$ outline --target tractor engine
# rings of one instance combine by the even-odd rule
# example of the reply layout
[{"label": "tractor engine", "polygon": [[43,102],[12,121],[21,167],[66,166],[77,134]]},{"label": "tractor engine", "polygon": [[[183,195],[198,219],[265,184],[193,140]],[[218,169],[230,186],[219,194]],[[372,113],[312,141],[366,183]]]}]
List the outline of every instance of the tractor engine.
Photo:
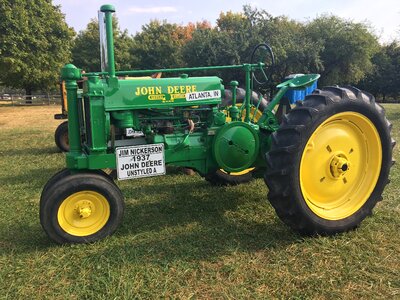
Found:
[{"label": "tractor engine", "polygon": [[182,132],[188,129],[191,131],[204,127],[207,122],[212,122],[213,114],[217,111],[217,107],[221,102],[221,97],[224,92],[224,88],[221,83],[221,79],[217,77],[197,77],[189,78],[185,73],[178,78],[148,79],[142,79],[116,80],[117,88],[112,87],[108,88],[105,82],[100,81],[94,85],[90,79],[87,82],[85,93],[91,94],[91,91],[98,89],[99,83],[103,88],[105,110],[110,113],[110,118],[111,124],[118,128],[131,128],[142,131],[146,134],[169,134],[177,132]]},{"label": "tractor engine", "polygon": [[[112,78],[102,78],[96,74],[88,76],[84,83],[82,99],[78,99],[78,104],[80,120],[80,130],[83,149],[88,154],[104,152],[114,152],[116,148],[150,144],[163,144],[165,152],[165,163],[172,161],[177,165],[194,168],[202,174],[206,174],[211,170],[221,168],[222,164],[228,170],[241,170],[254,161],[256,153],[256,143],[257,135],[251,126],[244,126],[241,122],[231,123],[230,127],[221,136],[220,128],[227,124],[225,107],[221,107],[221,100],[224,94],[224,88],[219,77],[190,77],[186,74],[171,78],[138,78],[120,79],[116,77]],[[226,147],[233,150],[229,153],[237,153],[243,158],[228,162],[223,152]],[[143,133],[130,138],[126,133],[128,130]],[[234,137],[237,127],[239,131],[236,135],[250,137],[249,141]],[[215,154],[210,146],[212,142],[217,145]],[[251,160],[248,156],[250,147]]]}]

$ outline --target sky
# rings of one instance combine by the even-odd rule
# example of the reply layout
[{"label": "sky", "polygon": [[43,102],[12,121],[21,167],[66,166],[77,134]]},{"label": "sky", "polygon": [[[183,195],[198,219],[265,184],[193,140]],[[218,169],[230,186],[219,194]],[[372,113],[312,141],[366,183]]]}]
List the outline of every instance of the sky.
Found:
[{"label": "sky", "polygon": [[183,25],[192,22],[207,20],[214,24],[221,11],[241,12],[244,4],[249,4],[254,7],[264,9],[274,16],[285,15],[300,22],[306,22],[324,14],[333,14],[352,21],[365,22],[371,25],[382,43],[388,43],[395,39],[400,39],[400,0],[394,0],[280,0],[203,0],[199,1],[181,0],[158,0],[136,1],[124,0],[70,0],[53,0],[53,4],[61,6],[61,11],[65,14],[67,23],[77,31],[83,30],[92,18],[97,18],[97,12],[102,4],[114,4],[121,30],[127,29],[130,35],[140,31],[143,26],[153,19],[165,20],[169,22]]}]

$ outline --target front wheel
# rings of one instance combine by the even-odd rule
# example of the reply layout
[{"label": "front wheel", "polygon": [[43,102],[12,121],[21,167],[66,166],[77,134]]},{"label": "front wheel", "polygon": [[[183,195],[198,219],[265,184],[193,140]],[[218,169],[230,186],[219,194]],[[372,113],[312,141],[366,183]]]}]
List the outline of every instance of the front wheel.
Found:
[{"label": "front wheel", "polygon": [[352,229],[359,225],[366,216],[370,215],[377,202],[382,199],[382,192],[387,183],[392,160],[392,150],[394,143],[390,136],[391,125],[385,117],[383,108],[376,104],[373,96],[352,87],[341,88],[337,87],[329,87],[322,90],[317,90],[294,108],[284,117],[281,127],[272,137],[272,149],[266,154],[268,170],[265,176],[265,180],[269,188],[268,198],[281,219],[292,228],[304,234],[334,234]]},{"label": "front wheel", "polygon": [[54,138],[55,138],[55,142],[58,148],[63,152],[69,152],[70,146],[69,147],[68,128],[68,121],[65,121],[59,125],[56,130]]},{"label": "front wheel", "polygon": [[102,175],[93,173],[79,173],[75,174],[64,174],[67,175],[47,187],[41,198],[40,209],[40,219],[42,227],[51,239],[58,243],[84,243],[97,241],[111,234],[115,231],[122,220],[124,209],[124,203],[122,194],[118,187],[108,179]]}]

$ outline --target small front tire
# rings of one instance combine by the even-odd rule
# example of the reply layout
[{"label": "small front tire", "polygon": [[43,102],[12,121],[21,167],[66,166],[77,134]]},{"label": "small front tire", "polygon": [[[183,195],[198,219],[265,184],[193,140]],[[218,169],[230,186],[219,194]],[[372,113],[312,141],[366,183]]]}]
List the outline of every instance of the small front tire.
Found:
[{"label": "small front tire", "polygon": [[124,209],[124,203],[122,194],[118,187],[111,181],[102,175],[91,173],[77,173],[60,178],[57,182],[47,188],[46,192],[41,196],[40,211],[40,219],[42,227],[51,239],[60,244],[67,243],[85,243],[94,242],[112,234],[115,231],[122,220]]},{"label": "small front tire", "polygon": [[64,122],[60,124],[57,128],[55,132],[55,142],[58,148],[63,152],[69,152],[70,146],[69,147],[68,128],[68,121],[64,121]]}]

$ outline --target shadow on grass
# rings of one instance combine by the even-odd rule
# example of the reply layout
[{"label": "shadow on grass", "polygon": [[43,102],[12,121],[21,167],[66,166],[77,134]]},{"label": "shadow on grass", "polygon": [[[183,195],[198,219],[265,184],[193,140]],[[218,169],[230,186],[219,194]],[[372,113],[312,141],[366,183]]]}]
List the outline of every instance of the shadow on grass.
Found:
[{"label": "shadow on grass", "polygon": [[0,254],[9,254],[30,253],[36,251],[46,250],[50,248],[56,247],[57,245],[51,242],[42,229],[39,223],[39,215],[38,218],[38,223],[33,224],[29,224],[20,219],[15,225],[7,227],[6,233],[1,234],[3,240],[0,243]]},{"label": "shadow on grass", "polygon": [[[266,196],[261,203],[259,197],[253,197],[249,195],[250,187],[245,185],[233,188],[219,187],[213,187],[204,181],[194,181],[175,184],[155,184],[137,187],[127,186],[122,189],[127,199],[126,209],[123,223],[117,230],[116,235],[91,245],[85,245],[71,246],[71,254],[77,249],[91,248],[91,259],[95,260],[108,255],[117,265],[123,260],[150,262],[163,264],[179,260],[194,261],[206,260],[213,261],[219,257],[237,251],[252,252],[265,249],[280,248],[301,241],[300,237],[292,232],[277,219],[272,211],[268,206]],[[19,220],[18,225],[11,228],[4,237],[7,244],[3,251],[15,253],[27,253],[38,250],[45,250],[49,248],[59,247],[46,237],[39,223],[27,224],[23,220]],[[261,219],[251,218],[250,214],[261,214],[256,209],[262,209]],[[140,201],[141,197],[153,198],[154,201]],[[162,192],[162,200],[156,200]],[[245,212],[239,212],[245,206]],[[263,214],[269,215],[264,218]]]},{"label": "shadow on grass", "polygon": [[12,176],[8,175],[9,176],[0,177],[1,183],[5,185],[16,185],[14,186],[23,185],[28,185],[32,189],[42,189],[46,182],[56,173],[61,169],[57,167],[49,168],[31,169],[27,172],[22,174]]},{"label": "shadow on grass", "polygon": [[[205,182],[189,182],[176,185],[172,184],[166,185],[164,184],[124,189],[124,193],[132,195],[138,200],[143,196],[156,198],[161,190],[163,200],[158,202],[132,204],[128,199],[123,225],[119,229],[116,234],[116,238],[126,240],[121,244],[114,246],[100,254],[113,256],[117,252],[126,259],[149,261],[169,262],[177,260],[213,260],[218,257],[236,251],[255,251],[272,248],[284,248],[289,244],[296,243],[302,240],[300,236],[292,232],[276,218],[274,213],[268,206],[266,196],[263,204],[253,198],[248,193],[249,189],[214,187]],[[263,217],[259,220],[246,216],[252,212],[257,213],[256,208],[264,206],[264,211],[271,218]],[[242,206],[250,207],[243,213],[244,219],[234,215]]]}]

